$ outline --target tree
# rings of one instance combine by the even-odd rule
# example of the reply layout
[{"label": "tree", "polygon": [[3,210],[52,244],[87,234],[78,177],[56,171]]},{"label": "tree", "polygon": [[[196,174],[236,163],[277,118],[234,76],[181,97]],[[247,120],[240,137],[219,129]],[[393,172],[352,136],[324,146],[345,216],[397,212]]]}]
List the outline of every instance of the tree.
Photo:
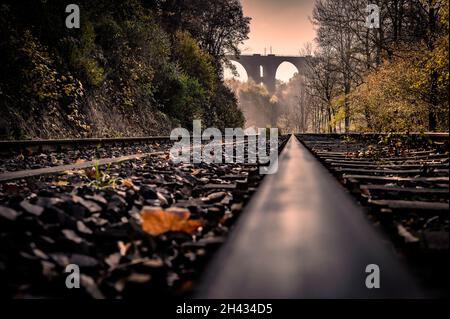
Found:
[{"label": "tree", "polygon": [[250,18],[244,16],[241,4],[239,0],[218,0],[214,1],[206,0],[158,0],[154,7],[156,7],[165,25],[174,31],[182,29],[188,31],[193,37],[199,41],[201,47],[206,50],[209,54],[215,58],[216,68],[221,71],[221,65],[226,55],[240,55],[239,45],[248,39]]},{"label": "tree", "polygon": [[[395,130],[395,121],[387,120],[386,125],[380,125],[379,120],[387,114],[416,114],[417,121],[410,123],[412,128],[419,130],[425,127],[431,131],[438,129],[448,130],[448,95],[447,91],[448,81],[448,0],[373,0],[380,9],[380,29],[370,29],[365,26],[367,1],[359,0],[338,1],[326,0],[318,0],[313,13],[313,22],[317,27],[317,39],[318,49],[315,55],[315,63],[309,66],[310,71],[307,79],[311,93],[330,105],[327,123],[331,123],[329,113],[333,113],[333,122],[340,121],[341,115],[345,125],[345,130],[360,128],[363,121],[367,130],[382,129]],[[334,88],[330,90],[327,79],[332,74],[336,74]],[[398,130],[405,127],[403,119],[399,119]],[[376,109],[369,97],[377,100]],[[426,119],[426,126],[423,121],[424,115]],[[420,109],[420,116],[415,112]]]},{"label": "tree", "polygon": [[[222,66],[221,60],[228,50],[238,48],[239,42],[246,38],[248,31],[248,19],[243,16],[239,1],[223,0],[217,2],[188,0],[184,1],[170,0],[81,0],[77,2],[82,12],[81,29],[55,28],[55,24],[64,25],[65,4],[55,0],[29,3],[17,2],[0,6],[0,20],[3,26],[0,32],[0,51],[4,63],[0,67],[1,73],[11,75],[0,79],[0,118],[6,119],[8,127],[15,125],[21,127],[16,136],[51,137],[85,136],[167,134],[174,125],[191,126],[193,118],[207,121],[209,126],[230,125],[243,125],[242,113],[237,106],[237,100],[223,87]],[[12,129],[2,129],[6,136]]]}]

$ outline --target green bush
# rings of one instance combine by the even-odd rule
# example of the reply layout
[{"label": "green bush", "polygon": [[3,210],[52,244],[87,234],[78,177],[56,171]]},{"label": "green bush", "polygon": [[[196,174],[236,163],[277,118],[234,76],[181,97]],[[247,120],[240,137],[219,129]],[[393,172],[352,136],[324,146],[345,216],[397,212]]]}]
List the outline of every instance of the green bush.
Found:
[{"label": "green bush", "polygon": [[95,39],[95,31],[93,26],[86,18],[86,20],[82,27],[80,40],[78,44],[74,45],[71,51],[70,60],[73,69],[92,86],[98,86],[104,81],[104,70],[98,63],[94,56],[96,48]]},{"label": "green bush", "polygon": [[211,118],[207,121],[211,122],[215,122],[218,127],[223,130],[225,128],[233,128],[244,127],[245,121],[244,116],[242,112],[239,108],[237,99],[235,95],[229,88],[222,84],[218,88],[213,98],[212,106],[216,111],[210,114],[216,114],[216,118]]},{"label": "green bush", "polygon": [[216,80],[212,57],[200,48],[196,40],[188,34],[190,33],[178,31],[175,36],[173,51],[173,56],[182,69],[189,75],[198,79],[198,80],[208,92],[212,92],[215,88],[215,82]]}]

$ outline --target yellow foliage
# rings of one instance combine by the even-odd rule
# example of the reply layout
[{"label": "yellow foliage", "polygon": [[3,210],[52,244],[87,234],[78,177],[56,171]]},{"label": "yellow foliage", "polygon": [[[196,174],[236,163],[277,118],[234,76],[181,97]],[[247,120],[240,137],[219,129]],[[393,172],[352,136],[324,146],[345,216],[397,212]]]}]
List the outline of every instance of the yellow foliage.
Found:
[{"label": "yellow foliage", "polygon": [[[413,51],[406,57],[398,57],[384,63],[365,78],[365,83],[360,86],[353,91],[350,98],[352,109],[357,113],[365,115],[365,119],[369,130],[378,131],[417,131],[426,130],[428,123],[428,113],[430,109],[436,112],[448,112],[448,94],[446,88],[448,84],[448,49],[441,43],[431,52],[427,52],[426,47]],[[430,89],[433,71],[438,75],[438,85],[435,93]],[[432,98],[436,101],[437,105],[431,104]],[[441,129],[445,129],[441,124]]]}]

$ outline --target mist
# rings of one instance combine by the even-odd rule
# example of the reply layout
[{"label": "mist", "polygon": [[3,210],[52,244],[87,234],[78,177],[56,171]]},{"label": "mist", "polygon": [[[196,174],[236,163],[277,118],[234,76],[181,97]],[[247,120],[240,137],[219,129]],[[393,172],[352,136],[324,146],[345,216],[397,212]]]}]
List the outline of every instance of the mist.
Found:
[{"label": "mist", "polygon": [[276,127],[280,129],[283,133],[290,133],[305,132],[311,129],[312,118],[311,111],[308,106],[310,97],[307,93],[305,81],[303,77],[297,73],[287,82],[277,81],[276,89],[274,94],[270,94],[265,86],[257,83],[251,79],[246,82],[242,82],[235,79],[230,79],[225,82],[235,93],[238,99],[240,108],[244,114],[245,118],[245,128],[253,128]]}]

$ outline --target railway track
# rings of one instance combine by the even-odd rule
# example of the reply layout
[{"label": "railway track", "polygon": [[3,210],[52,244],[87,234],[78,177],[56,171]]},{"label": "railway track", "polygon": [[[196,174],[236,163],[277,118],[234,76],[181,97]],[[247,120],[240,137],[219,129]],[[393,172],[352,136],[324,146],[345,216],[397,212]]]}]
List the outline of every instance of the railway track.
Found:
[{"label": "railway track", "polygon": [[381,135],[380,134],[350,135],[341,134],[325,135],[303,134],[297,136],[300,140],[331,173],[340,181],[365,209],[375,225],[388,235],[395,245],[399,254],[403,255],[424,287],[449,295],[444,283],[448,281],[449,217],[449,135],[445,134]]},{"label": "railway track", "polygon": [[[324,135],[307,134],[279,138],[279,172],[264,178],[259,173],[259,164],[174,164],[168,155],[171,144],[166,138],[90,140],[77,143],[49,141],[0,144],[3,153],[0,164],[0,237],[6,244],[0,247],[0,281],[5,282],[1,294],[9,297],[52,296],[99,298],[131,298],[135,295],[266,298],[345,298],[426,297],[448,295],[442,283],[447,280],[448,251],[448,134],[394,136],[378,134]],[[201,226],[193,230],[189,228],[159,229],[145,223],[143,216],[151,216],[152,223],[174,213],[186,216],[185,222]],[[64,288],[64,267],[69,263],[81,264],[85,286],[75,293]],[[365,268],[370,264],[379,265],[382,278],[382,289],[367,289]]]},{"label": "railway track", "polygon": [[[103,165],[111,164],[129,160],[136,159],[148,156],[157,156],[163,153],[169,154],[170,148],[173,144],[169,136],[158,136],[154,137],[118,138],[61,139],[49,140],[40,140],[0,141],[0,181],[5,181],[40,175],[57,173],[63,171],[74,169],[82,169],[93,165],[98,161]],[[244,143],[248,142],[248,136],[244,136]]]},{"label": "railway track", "polygon": [[[381,234],[367,221],[361,208],[337,181],[312,154],[308,149],[292,136],[279,158],[279,169],[278,174],[266,177],[244,212],[229,240],[223,247],[211,264],[197,293],[197,297],[216,298],[388,298],[422,297],[426,295],[407,267],[393,252],[386,238]],[[366,283],[366,268],[371,265],[377,265],[381,271],[382,281],[380,289],[369,289]]]},{"label": "railway track", "polygon": [[[12,151],[2,157],[3,172],[0,176],[0,269],[0,296],[21,298],[30,297],[126,298],[142,294],[150,296],[176,296],[189,294],[195,281],[208,259],[223,241],[248,200],[261,181],[258,163],[205,164],[173,163],[169,150],[172,144],[166,137],[157,139],[114,141],[99,145],[97,140],[82,141],[83,146],[55,141],[39,142],[39,149],[27,150],[35,144],[26,142],[8,146]],[[78,264],[84,276],[83,289],[77,291],[69,290],[64,285],[65,267],[69,264]],[[185,225],[200,225],[194,230]],[[146,224],[144,216],[155,223]],[[57,164],[50,161],[52,157],[58,159]],[[285,142],[280,136],[280,147]],[[183,220],[178,220],[176,216],[183,216]]]},{"label": "railway track", "polygon": [[12,152],[27,153],[49,151],[59,151],[87,146],[110,146],[121,145],[121,146],[133,144],[145,144],[170,140],[170,136],[150,136],[146,137],[113,138],[96,138],[74,139],[48,139],[26,140],[6,140],[0,141],[0,153]]},{"label": "railway track", "polygon": [[44,140],[0,141],[0,173],[9,173],[21,171],[28,171],[53,167],[60,167],[66,165],[72,165],[99,160],[104,160],[128,156],[139,156],[163,151],[167,151],[172,144],[169,137],[142,137],[144,138],[104,139]]}]

